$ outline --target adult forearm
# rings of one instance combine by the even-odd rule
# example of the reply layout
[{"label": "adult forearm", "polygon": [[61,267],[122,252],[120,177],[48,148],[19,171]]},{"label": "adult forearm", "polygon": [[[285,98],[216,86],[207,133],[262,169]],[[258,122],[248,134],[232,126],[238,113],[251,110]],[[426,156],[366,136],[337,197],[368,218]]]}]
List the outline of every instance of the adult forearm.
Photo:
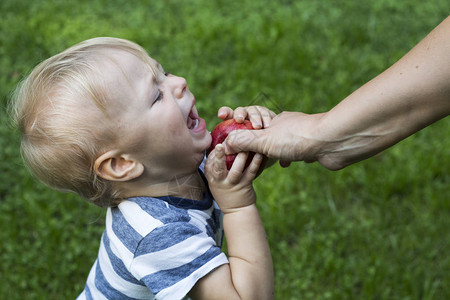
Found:
[{"label": "adult forearm", "polygon": [[450,114],[450,17],[443,22],[411,51],[390,68],[363,86],[345,99],[334,108],[323,115],[313,136],[317,137],[318,149],[317,160],[331,169],[338,169],[371,156],[376,153],[391,146],[401,140],[434,122]]},{"label": "adult forearm", "polygon": [[450,111],[450,16],[422,41],[394,65],[347,97],[328,112],[319,114],[306,114],[298,112],[283,112],[271,120],[270,126],[260,130],[238,130],[230,133],[225,141],[226,155],[244,151],[250,151],[262,153],[268,157],[288,162],[293,161],[319,162],[328,169],[336,170],[369,157],[389,147],[410,135],[448,115]]}]

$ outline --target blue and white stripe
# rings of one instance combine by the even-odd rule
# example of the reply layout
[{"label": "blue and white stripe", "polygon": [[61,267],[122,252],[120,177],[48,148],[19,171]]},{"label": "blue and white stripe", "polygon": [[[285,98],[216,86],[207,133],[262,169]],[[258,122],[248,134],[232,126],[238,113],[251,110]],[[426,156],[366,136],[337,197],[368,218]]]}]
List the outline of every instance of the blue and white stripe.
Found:
[{"label": "blue and white stripe", "polygon": [[216,204],[208,193],[203,202],[171,197],[152,198],[148,197],[131,198],[123,202],[116,208],[109,208],[106,217],[106,228],[101,241],[98,257],[90,273],[84,290],[78,299],[183,299],[198,280],[219,266],[228,262],[226,256],[220,250],[222,240],[221,215]]}]

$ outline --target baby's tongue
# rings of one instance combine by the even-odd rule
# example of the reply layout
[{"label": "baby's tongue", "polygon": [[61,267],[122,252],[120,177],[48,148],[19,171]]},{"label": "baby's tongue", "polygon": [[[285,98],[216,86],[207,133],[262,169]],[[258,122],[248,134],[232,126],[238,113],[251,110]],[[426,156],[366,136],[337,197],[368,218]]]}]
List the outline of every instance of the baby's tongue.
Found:
[{"label": "baby's tongue", "polygon": [[193,128],[195,124],[195,120],[192,119],[191,116],[189,116],[187,121],[187,125],[188,129],[192,129]]},{"label": "baby's tongue", "polygon": [[188,121],[187,126],[190,130],[191,129],[195,128],[196,125],[198,121],[197,122],[198,117],[196,113],[195,114],[194,109],[192,109],[188,117]]}]

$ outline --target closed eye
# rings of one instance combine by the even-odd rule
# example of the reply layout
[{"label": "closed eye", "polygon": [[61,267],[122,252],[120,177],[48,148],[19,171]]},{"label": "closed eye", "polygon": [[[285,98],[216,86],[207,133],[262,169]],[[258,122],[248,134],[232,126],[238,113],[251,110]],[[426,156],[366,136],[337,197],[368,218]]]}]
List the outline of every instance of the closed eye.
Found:
[{"label": "closed eye", "polygon": [[157,97],[156,97],[154,102],[156,102],[163,99],[164,95],[162,91],[158,89],[158,92]]},{"label": "closed eye", "polygon": [[164,96],[163,92],[159,89],[158,88],[157,93],[155,96],[156,96],[153,101],[152,101],[150,105],[151,107],[161,100],[162,100]]}]

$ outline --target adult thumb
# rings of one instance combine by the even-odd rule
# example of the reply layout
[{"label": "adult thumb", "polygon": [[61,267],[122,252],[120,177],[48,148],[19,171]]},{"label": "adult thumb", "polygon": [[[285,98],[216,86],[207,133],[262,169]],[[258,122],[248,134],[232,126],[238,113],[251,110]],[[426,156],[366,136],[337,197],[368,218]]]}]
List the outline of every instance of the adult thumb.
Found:
[{"label": "adult thumb", "polygon": [[230,132],[224,143],[226,155],[242,152],[252,152],[263,153],[265,137],[268,129],[263,129],[259,130],[235,130]]}]

